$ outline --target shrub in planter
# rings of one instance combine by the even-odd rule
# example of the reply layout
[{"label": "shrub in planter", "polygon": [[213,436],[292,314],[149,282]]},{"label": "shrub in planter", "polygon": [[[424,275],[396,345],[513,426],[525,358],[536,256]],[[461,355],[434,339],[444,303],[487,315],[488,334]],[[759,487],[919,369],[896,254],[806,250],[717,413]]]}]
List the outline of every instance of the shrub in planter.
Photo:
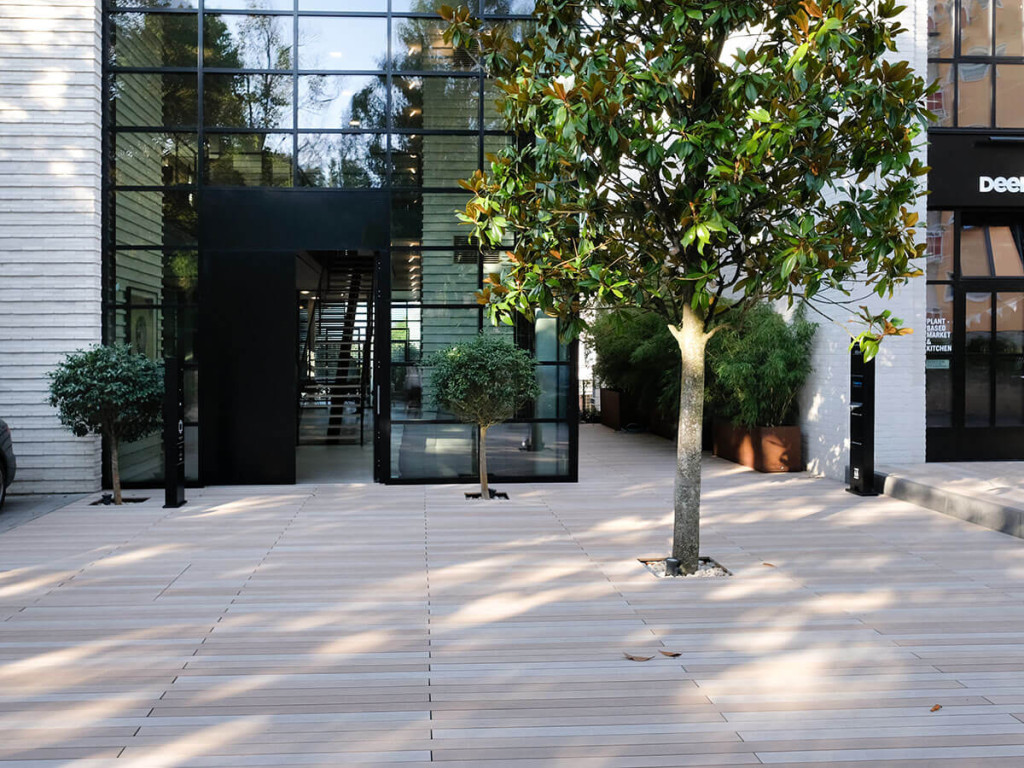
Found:
[{"label": "shrub in planter", "polygon": [[802,307],[790,324],[769,305],[759,305],[747,312],[736,326],[722,330],[713,337],[708,347],[709,384],[706,395],[715,417],[715,453],[763,471],[794,471],[802,468],[797,406],[799,392],[811,371],[811,350],[816,324],[807,321]]},{"label": "shrub in planter", "polygon": [[118,345],[100,346],[70,354],[50,374],[50,392],[49,403],[57,409],[60,422],[76,436],[100,434],[109,440],[114,503],[121,504],[122,498],[119,468],[119,447],[121,443],[139,440],[158,430],[161,425],[164,388],[162,365],[135,352],[127,345]]},{"label": "shrub in planter", "polygon": [[[680,354],[678,345],[662,319],[657,314],[631,309],[620,309],[603,314],[591,327],[588,336],[596,356],[594,374],[605,386],[622,394],[617,403],[625,422],[641,418],[651,424],[666,422],[673,426],[677,420],[679,397],[679,378]],[[602,395],[602,410],[606,404],[606,398]]]},{"label": "shrub in planter", "polygon": [[540,388],[536,380],[534,361],[527,352],[498,336],[482,334],[471,341],[456,344],[434,354],[427,360],[431,370],[430,382],[434,399],[439,406],[450,411],[463,422],[477,425],[479,432],[479,471],[482,499],[490,499],[487,473],[486,438],[488,429],[510,419],[520,407],[540,395]]}]

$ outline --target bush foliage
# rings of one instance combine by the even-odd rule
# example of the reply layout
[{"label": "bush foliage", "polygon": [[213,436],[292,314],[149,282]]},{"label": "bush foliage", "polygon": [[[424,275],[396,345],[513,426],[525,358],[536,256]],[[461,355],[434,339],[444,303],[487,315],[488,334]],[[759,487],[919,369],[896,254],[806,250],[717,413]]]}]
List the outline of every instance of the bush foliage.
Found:
[{"label": "bush foliage", "polygon": [[678,345],[662,319],[655,314],[632,309],[623,309],[604,313],[591,326],[588,336],[596,355],[594,373],[604,386],[626,393],[643,414],[657,408],[674,420],[678,407],[680,354]]},{"label": "bush foliage", "polygon": [[50,404],[57,409],[60,422],[76,436],[98,434],[108,438],[111,448],[111,470],[116,504],[121,502],[118,449],[120,443],[139,440],[158,430],[162,423],[161,411],[164,391],[162,365],[135,352],[127,345],[117,344],[108,346],[100,346],[70,354],[50,374]]},{"label": "bush foliage", "polygon": [[[705,396],[708,415],[726,419],[744,427],[792,425],[798,420],[797,397],[811,370],[811,346],[816,327],[799,310],[790,324],[769,305],[762,304],[735,318],[734,325],[722,328],[708,344]],[[628,394],[642,414],[657,409],[666,417],[675,418],[678,412],[680,379],[680,355],[678,346],[661,318],[654,314],[630,309],[606,312],[592,326],[589,337],[596,353],[595,374],[604,385]]]},{"label": "bush foliage", "polygon": [[450,411],[462,421],[487,428],[501,423],[512,417],[517,409],[540,394],[535,375],[535,364],[529,354],[498,336],[482,334],[470,341],[455,344],[432,355],[428,362],[431,369],[430,381],[434,399],[439,406]]},{"label": "bush foliage", "polygon": [[747,428],[762,426],[770,427],[795,424],[798,418],[797,397],[811,370],[811,353],[816,324],[807,321],[803,311],[798,311],[790,324],[769,305],[759,305],[746,312],[735,326],[724,329],[711,339],[707,350],[708,382],[706,397],[714,415]]},{"label": "bush foliage", "polygon": [[129,442],[148,436],[160,427],[164,385],[161,365],[135,352],[126,344],[97,347],[71,354],[50,374],[50,405],[57,407],[60,422],[77,436],[97,434]]}]

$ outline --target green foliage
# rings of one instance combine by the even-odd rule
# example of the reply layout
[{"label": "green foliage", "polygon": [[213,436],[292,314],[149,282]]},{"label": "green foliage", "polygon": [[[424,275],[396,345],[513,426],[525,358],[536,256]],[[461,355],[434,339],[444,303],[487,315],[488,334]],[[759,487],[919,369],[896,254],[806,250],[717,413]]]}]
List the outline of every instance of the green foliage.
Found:
[{"label": "green foliage", "polygon": [[[484,243],[496,246],[512,235],[515,243],[500,289],[488,288],[481,297],[498,316],[537,307],[561,317],[570,334],[581,331],[580,304],[633,306],[651,310],[676,327],[689,315],[708,332],[738,309],[767,300],[815,299],[821,293],[873,292],[883,298],[919,272],[909,261],[924,253],[916,238],[917,215],[908,209],[920,195],[926,168],[916,154],[928,116],[922,103],[930,89],[905,61],[892,62],[901,27],[895,0],[583,0],[539,0],[536,36],[518,40],[460,7],[439,10],[449,24],[445,38],[480,56],[502,95],[497,106],[510,129],[533,138],[491,157],[490,174],[478,173],[463,184],[473,195],[460,217]],[[871,341],[899,332],[897,322],[866,312]]]},{"label": "green foliage", "polygon": [[471,341],[456,344],[438,352],[431,356],[427,364],[432,368],[430,380],[434,398],[439,406],[452,412],[461,420],[485,428],[504,422],[513,416],[518,408],[539,396],[540,390],[535,374],[535,364],[529,354],[499,336],[482,334]]},{"label": "green foliage", "polygon": [[161,426],[161,410],[164,390],[162,365],[132,351],[131,346],[119,344],[108,346],[100,346],[68,355],[50,375],[50,405],[57,407],[60,422],[78,437],[100,433],[117,441],[135,441],[155,432]]},{"label": "green foliage", "polygon": [[760,305],[750,309],[735,326],[723,329],[710,340],[707,351],[709,373],[707,398],[715,415],[747,428],[762,426],[772,427],[797,423],[797,396],[811,370],[811,353],[816,324],[807,321],[801,307],[790,324],[769,305]]},{"label": "green foliage", "polygon": [[658,407],[666,416],[675,416],[678,406],[680,353],[678,345],[664,321],[656,314],[627,308],[601,314],[588,331],[596,355],[595,374],[605,385],[629,394],[644,414]]}]

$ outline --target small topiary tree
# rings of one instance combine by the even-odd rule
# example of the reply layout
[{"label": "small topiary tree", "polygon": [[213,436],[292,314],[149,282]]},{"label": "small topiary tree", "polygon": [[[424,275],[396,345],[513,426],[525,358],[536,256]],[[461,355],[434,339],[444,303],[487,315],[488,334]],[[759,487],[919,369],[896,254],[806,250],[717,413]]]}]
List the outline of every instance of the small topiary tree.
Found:
[{"label": "small topiary tree", "polygon": [[535,376],[535,363],[528,353],[498,336],[482,334],[471,341],[456,344],[432,355],[428,362],[432,369],[430,380],[434,399],[438,406],[450,411],[463,422],[475,424],[479,430],[479,474],[482,498],[489,499],[490,495],[487,476],[486,437],[488,429],[511,418],[519,407],[540,395],[540,389]]},{"label": "small topiary tree", "polygon": [[109,346],[98,346],[71,354],[50,373],[50,393],[49,404],[57,408],[60,422],[78,437],[98,433],[109,440],[111,455],[111,472],[115,504],[122,504],[118,451],[121,442],[138,440],[155,432],[161,426],[161,411],[164,388],[161,364],[133,351],[129,345],[117,344]]}]

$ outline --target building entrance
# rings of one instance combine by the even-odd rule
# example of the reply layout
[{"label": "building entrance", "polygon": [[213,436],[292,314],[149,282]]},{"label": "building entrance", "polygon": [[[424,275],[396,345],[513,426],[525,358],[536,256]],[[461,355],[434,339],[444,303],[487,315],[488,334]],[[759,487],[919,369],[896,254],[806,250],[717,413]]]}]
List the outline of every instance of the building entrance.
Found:
[{"label": "building entrance", "polygon": [[927,453],[928,461],[1024,459],[1024,215],[991,212],[933,211],[929,225],[929,301],[927,322],[927,371],[928,417]]},{"label": "building entrance", "polygon": [[298,260],[298,428],[296,462],[296,482],[367,482],[372,479],[375,414],[373,363],[377,332],[375,305],[376,264],[381,255],[346,251],[318,251],[301,254]]},{"label": "building entrance", "polygon": [[378,195],[262,189],[258,190],[207,190],[202,203],[203,221],[217,223],[205,229],[200,257],[200,407],[200,473],[203,484],[232,484],[363,481],[375,479],[381,439],[375,417],[376,369],[386,363],[374,354],[375,321],[385,293],[378,288],[386,260],[386,210]]}]

